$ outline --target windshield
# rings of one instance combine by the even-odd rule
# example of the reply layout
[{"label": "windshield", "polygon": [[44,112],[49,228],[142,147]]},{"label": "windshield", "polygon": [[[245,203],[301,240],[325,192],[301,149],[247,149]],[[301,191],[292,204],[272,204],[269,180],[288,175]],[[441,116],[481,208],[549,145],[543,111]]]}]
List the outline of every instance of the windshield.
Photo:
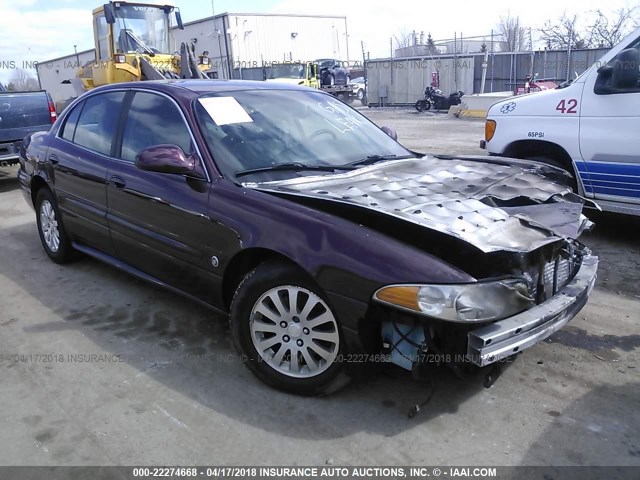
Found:
[{"label": "windshield", "polygon": [[[414,156],[366,118],[334,97],[317,91],[266,90],[228,92],[200,97],[196,102],[196,113],[203,135],[211,153],[222,173],[233,178],[238,171],[275,166],[284,163],[297,163],[308,166],[339,166],[365,159],[371,156],[406,158]],[[281,178],[309,174],[314,172],[273,171],[259,174]]]},{"label": "windshield", "polygon": [[115,9],[116,22],[114,26],[114,32],[115,52],[120,53],[147,53],[148,48],[152,53],[169,53],[169,39],[168,34],[169,16],[161,7],[128,5],[122,5]]},{"label": "windshield", "polygon": [[269,79],[283,78],[302,79],[306,78],[305,77],[305,64],[277,64],[270,67]]}]

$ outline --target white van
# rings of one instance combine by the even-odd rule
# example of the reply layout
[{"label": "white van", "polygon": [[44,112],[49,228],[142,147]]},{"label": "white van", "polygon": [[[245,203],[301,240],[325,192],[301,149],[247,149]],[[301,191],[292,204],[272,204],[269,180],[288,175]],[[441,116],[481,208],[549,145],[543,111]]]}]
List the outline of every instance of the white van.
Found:
[{"label": "white van", "polygon": [[507,99],[492,105],[488,112],[485,129],[485,140],[480,143],[490,154],[535,160],[562,167],[575,176],[574,189],[579,194],[596,200],[603,210],[640,215],[640,27],[575,80],[555,89]]}]

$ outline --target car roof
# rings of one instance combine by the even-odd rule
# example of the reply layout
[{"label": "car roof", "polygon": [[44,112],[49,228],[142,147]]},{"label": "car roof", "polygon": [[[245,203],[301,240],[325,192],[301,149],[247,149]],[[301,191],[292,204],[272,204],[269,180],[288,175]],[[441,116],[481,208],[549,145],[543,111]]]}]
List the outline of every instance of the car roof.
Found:
[{"label": "car roof", "polygon": [[198,95],[224,92],[248,90],[308,90],[309,87],[288,84],[286,83],[242,80],[226,80],[218,79],[214,80],[202,79],[181,79],[177,80],[156,80],[132,82],[127,82],[112,84],[103,87],[99,87],[93,91],[114,89],[121,88],[141,88],[176,93],[182,91],[192,92]]}]

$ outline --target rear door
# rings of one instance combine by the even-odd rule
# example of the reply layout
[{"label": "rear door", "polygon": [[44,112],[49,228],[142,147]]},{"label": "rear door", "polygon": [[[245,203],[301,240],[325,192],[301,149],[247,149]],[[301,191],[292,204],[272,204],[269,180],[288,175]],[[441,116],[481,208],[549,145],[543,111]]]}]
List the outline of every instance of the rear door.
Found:
[{"label": "rear door", "polygon": [[75,240],[108,254],[113,253],[106,217],[106,184],[107,170],[122,104],[125,95],[125,91],[113,91],[93,95],[75,105],[66,117],[63,125],[51,143],[47,153],[49,162],[53,165],[53,183],[64,222]]},{"label": "rear door", "polygon": [[212,265],[204,254],[207,242],[207,229],[211,223],[206,215],[210,183],[207,179],[198,179],[183,175],[152,172],[138,169],[134,163],[136,155],[140,150],[153,145],[170,144],[179,145],[187,154],[194,152],[200,161],[190,129],[178,105],[170,98],[162,94],[146,91],[136,91],[130,103],[121,135],[121,147],[108,173],[108,216],[113,242],[118,257],[139,270],[168,284],[204,299],[211,298]]},{"label": "rear door", "polygon": [[[597,199],[636,204],[640,203],[640,90],[639,86],[614,94],[599,94],[594,91],[598,75],[595,69],[586,81],[580,108],[580,148],[586,170],[590,179],[590,184],[585,182],[585,189]],[[640,48],[640,38],[631,44],[632,48]],[[639,69],[638,64],[632,68]]]}]

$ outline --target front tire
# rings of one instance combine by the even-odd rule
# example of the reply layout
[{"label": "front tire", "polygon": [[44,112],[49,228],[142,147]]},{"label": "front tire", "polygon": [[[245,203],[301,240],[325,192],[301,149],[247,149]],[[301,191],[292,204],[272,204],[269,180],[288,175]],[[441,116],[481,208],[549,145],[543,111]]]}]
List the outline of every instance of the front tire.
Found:
[{"label": "front tire", "polygon": [[231,333],[236,348],[249,369],[263,382],[277,389],[301,395],[315,395],[332,393],[347,384],[349,380],[344,371],[341,359],[344,344],[337,319],[324,293],[313,281],[293,266],[277,262],[268,262],[262,264],[247,274],[236,290],[231,307]]},{"label": "front tire", "polygon": [[75,251],[72,246],[61,220],[61,216],[55,198],[48,188],[43,188],[38,191],[35,204],[36,210],[37,227],[44,250],[50,259],[59,264],[67,263],[75,258]]}]

